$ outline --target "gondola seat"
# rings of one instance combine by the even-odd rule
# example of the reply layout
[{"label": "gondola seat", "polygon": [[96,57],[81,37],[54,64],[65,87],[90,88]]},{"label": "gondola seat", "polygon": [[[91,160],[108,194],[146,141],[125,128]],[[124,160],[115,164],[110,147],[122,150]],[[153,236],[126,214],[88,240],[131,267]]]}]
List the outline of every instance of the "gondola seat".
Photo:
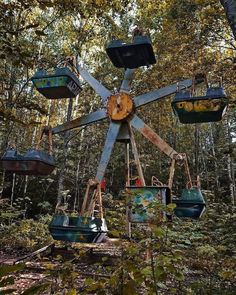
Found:
[{"label": "gondola seat", "polygon": [[174,112],[178,117],[180,122],[184,124],[188,124],[208,122],[215,122],[221,120],[227,108],[228,100],[223,87],[209,87],[206,92],[206,96],[192,96],[190,91],[184,90],[177,92],[172,103],[172,107]]},{"label": "gondola seat", "polygon": [[177,217],[186,217],[194,219],[199,219],[202,215],[205,210],[206,204],[200,189],[197,187],[193,187],[189,189],[184,189],[182,192],[180,199],[173,199],[172,202],[176,204],[176,208],[174,208],[174,212]]},{"label": "gondola seat", "polygon": [[107,53],[114,66],[118,68],[128,68],[132,69],[137,68],[143,66],[148,66],[156,63],[156,61],[151,42],[150,38],[147,36],[135,36],[133,43],[125,43],[120,40],[112,40],[107,47],[106,50]]},{"label": "gondola seat", "polygon": [[56,68],[55,73],[49,74],[44,70],[38,70],[35,74],[31,79],[34,85],[39,92],[47,98],[50,99],[73,98],[77,96],[81,92],[81,87],[80,82],[76,74],[71,71],[65,67],[63,68]]},{"label": "gondola seat", "polygon": [[[152,220],[156,218],[155,210],[152,209],[152,205],[156,203],[167,205],[171,202],[171,193],[169,187],[165,186],[143,186],[141,187],[131,186],[127,188],[127,197],[128,217],[129,221],[135,223],[143,223],[152,222]],[[164,216],[167,214],[164,212],[160,213]]]},{"label": "gondola seat", "polygon": [[8,172],[14,173],[22,175],[48,175],[54,170],[55,166],[55,162],[53,157],[47,153],[43,151],[32,149],[26,152],[24,156],[18,154],[15,149],[8,149],[1,159],[1,163],[3,168]]},{"label": "gondola seat", "polygon": [[92,243],[97,243],[102,242],[108,231],[105,219],[104,218],[86,217],[83,216],[73,217],[65,215],[54,215],[53,219],[49,225],[49,230],[54,240],[58,240],[71,242]]}]

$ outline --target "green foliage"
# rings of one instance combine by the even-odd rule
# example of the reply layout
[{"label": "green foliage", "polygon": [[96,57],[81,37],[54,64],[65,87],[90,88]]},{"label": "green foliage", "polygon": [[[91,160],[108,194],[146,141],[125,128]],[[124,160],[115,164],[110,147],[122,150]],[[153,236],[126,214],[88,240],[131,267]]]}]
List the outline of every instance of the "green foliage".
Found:
[{"label": "green foliage", "polygon": [[44,291],[48,289],[51,284],[49,283],[43,283],[45,284],[35,285],[29,288],[22,293],[22,295],[30,295],[39,294],[39,295],[43,293]]},{"label": "green foliage", "polygon": [[[17,291],[17,290],[10,287],[14,285],[14,284],[17,273],[25,269],[25,264],[23,263],[18,263],[20,264],[12,265],[0,265],[0,294],[12,294],[12,293]],[[45,284],[37,284],[32,286],[28,288],[22,293],[20,294],[25,295],[31,295],[42,294],[42,292],[46,290],[52,284],[48,283],[43,283]]]},{"label": "green foliage", "polygon": [[[232,294],[235,287],[236,269],[235,251],[230,244],[235,242],[231,230],[227,234],[228,222],[232,223],[234,230],[234,210],[230,207],[226,207],[225,205],[211,204],[209,210],[202,220],[198,221],[193,221],[189,219],[179,219],[173,215],[173,222],[169,222],[165,221],[161,218],[155,219],[155,223],[148,226],[137,225],[132,227],[134,240],[119,245],[123,248],[121,259],[116,263],[115,268],[110,267],[111,277],[100,281],[90,279],[86,281],[86,285],[85,294],[90,291],[97,292],[100,294],[124,294],[121,292],[130,292],[126,294],[129,294],[175,294],[202,294],[200,292],[206,292],[204,294]],[[153,210],[164,210],[157,205],[153,206]],[[105,284],[105,290],[99,289]],[[170,206],[169,211],[173,210],[174,206]],[[225,235],[219,234],[219,232],[225,232]],[[225,238],[229,243],[225,244]]]},{"label": "green foliage", "polygon": [[24,269],[25,265],[21,263],[22,264],[10,265],[1,265],[0,270],[0,278],[6,277],[5,276],[17,271]]},{"label": "green foliage", "polygon": [[1,233],[2,237],[0,241],[1,248],[9,251],[13,249],[23,252],[30,250],[38,249],[46,244],[48,244],[53,240],[49,234],[48,229],[48,224],[39,220],[40,221],[36,221],[32,219],[28,219],[26,220],[22,220],[9,226],[6,226],[1,229]]},{"label": "green foliage", "polygon": [[[126,225],[125,206],[125,201],[123,200],[116,200],[110,199],[109,202],[106,207],[106,219],[109,230],[110,228],[109,235],[111,237],[117,238],[125,236],[124,235]],[[106,201],[106,195],[105,197],[105,203]]]},{"label": "green foliage", "polygon": [[22,263],[15,265],[0,265],[0,294],[11,294],[16,290],[11,287],[14,283],[15,279],[13,275],[14,274],[19,271],[23,270],[25,267],[26,266]]},{"label": "green foliage", "polygon": [[196,250],[198,255],[202,257],[203,259],[206,258],[214,257],[217,253],[217,250],[213,247],[207,244],[206,245],[197,247]]},{"label": "green foliage", "polygon": [[40,208],[41,215],[43,213],[49,213],[51,211],[52,207],[52,205],[47,201],[43,201],[45,202],[38,203],[38,207]]},{"label": "green foliage", "polygon": [[2,226],[6,225],[10,225],[15,221],[20,219],[24,216],[25,210],[20,206],[15,206],[15,203],[12,207],[9,203],[9,200],[7,199],[3,199],[0,203],[0,223]]}]

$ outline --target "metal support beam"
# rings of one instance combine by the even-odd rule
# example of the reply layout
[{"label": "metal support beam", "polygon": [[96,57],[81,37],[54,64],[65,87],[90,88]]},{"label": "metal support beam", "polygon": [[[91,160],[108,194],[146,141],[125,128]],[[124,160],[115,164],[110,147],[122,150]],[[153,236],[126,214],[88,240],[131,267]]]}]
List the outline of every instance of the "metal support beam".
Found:
[{"label": "metal support beam", "polygon": [[121,126],[121,122],[115,122],[111,121],[109,128],[104,146],[104,147],[99,165],[97,169],[97,173],[95,178],[97,182],[101,182],[104,176],[106,168],[110,159],[110,158],[112,151],[114,145]]},{"label": "metal support beam", "polygon": [[89,125],[90,124],[104,119],[107,118],[107,114],[105,109],[101,109],[99,110],[84,116],[77,118],[73,120],[57,126],[52,129],[52,133],[55,134],[66,131],[76,128],[81,127],[85,125]]},{"label": "metal support beam", "polygon": [[178,153],[171,147],[156,133],[147,125],[136,115],[131,119],[130,124],[142,134],[150,141],[159,148],[159,150],[166,154],[166,155],[172,159],[174,158],[178,158],[178,156],[181,160],[181,155]]},{"label": "metal support beam", "polygon": [[141,180],[142,186],[146,186],[144,177],[141,165],[139,158],[138,152],[136,144],[134,137],[133,131],[132,130],[130,124],[128,124],[130,136],[131,146],[132,146],[132,150],[137,168],[140,180]]},{"label": "metal support beam", "polygon": [[133,72],[134,74],[135,69],[126,69],[123,81],[122,82],[120,89],[120,92],[130,93],[133,76]]},{"label": "metal support beam", "polygon": [[130,186],[130,162],[129,147],[129,143],[125,143],[125,155],[126,171],[126,186]]},{"label": "metal support beam", "polygon": [[82,78],[94,89],[97,94],[101,96],[102,100],[102,101],[106,101],[106,100],[112,93],[104,86],[98,81],[86,70],[86,66],[81,63],[80,57],[77,57],[77,69]]},{"label": "metal support beam", "polygon": [[187,185],[189,185],[190,189],[193,185],[193,182],[191,176],[188,163],[187,156],[186,154],[181,154],[182,156],[185,169],[187,178],[188,180]]},{"label": "metal support beam", "polygon": [[169,173],[168,186],[171,190],[172,189],[173,183],[174,174],[175,170],[175,166],[176,160],[173,158],[171,161],[170,171]]},{"label": "metal support beam", "polygon": [[82,216],[84,215],[88,200],[89,196],[90,188],[91,186],[89,182],[87,185],[87,186],[85,194],[83,201],[82,207],[81,208],[80,215]]},{"label": "metal support beam", "polygon": [[[134,102],[136,107],[137,108],[149,103],[165,98],[165,97],[175,93],[177,90],[177,83],[170,85],[153,91],[145,94],[140,95],[134,98]],[[178,84],[178,89],[180,90],[191,87],[192,85],[192,79],[185,79],[187,80],[180,81]],[[205,80],[201,79],[203,80],[196,80],[195,83],[196,84],[202,83]]]}]

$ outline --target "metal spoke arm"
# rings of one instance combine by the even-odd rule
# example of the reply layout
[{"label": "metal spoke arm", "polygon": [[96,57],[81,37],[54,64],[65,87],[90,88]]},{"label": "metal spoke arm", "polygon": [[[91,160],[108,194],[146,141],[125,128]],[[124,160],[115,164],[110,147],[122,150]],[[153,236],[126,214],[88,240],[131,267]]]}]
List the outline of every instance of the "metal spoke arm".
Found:
[{"label": "metal spoke arm", "polygon": [[135,69],[126,69],[123,81],[122,82],[120,89],[120,92],[130,93],[131,87],[133,76]]},{"label": "metal spoke arm", "polygon": [[95,180],[100,183],[102,180],[105,174],[105,171],[109,162],[114,144],[115,144],[121,125],[121,123],[119,122],[113,122],[111,121],[107,135],[104,147],[102,153],[99,165],[97,169]]},{"label": "metal spoke arm", "polygon": [[84,126],[104,119],[107,118],[107,114],[105,109],[101,109],[99,110],[84,116],[77,118],[73,120],[57,126],[52,129],[52,133],[55,134],[66,131],[76,128]]},{"label": "metal spoke arm", "polygon": [[138,172],[140,180],[141,180],[142,186],[146,186],[146,185],[142,169],[141,164],[139,158],[138,152],[136,144],[134,137],[134,135],[131,127],[129,123],[128,126],[130,135],[130,139],[132,148],[132,151],[134,156],[135,162]]},{"label": "metal spoke arm", "polygon": [[[192,79],[188,79],[186,80],[180,81],[178,84],[176,83],[162,88],[148,93],[137,96],[134,98],[134,102],[136,107],[137,108],[149,103],[165,98],[165,97],[175,93],[177,90],[177,86],[179,90],[182,90],[191,87],[193,82]],[[204,79],[198,79],[193,83],[198,84],[204,82]]]},{"label": "metal spoke arm", "polygon": [[136,115],[131,119],[130,124],[132,126],[141,133],[145,137],[155,145],[157,146],[159,150],[166,154],[167,156],[171,158],[171,162],[170,173],[168,182],[168,186],[172,189],[174,173],[176,161],[180,161],[184,166],[186,172],[187,180],[191,188],[192,186],[192,181],[190,173],[186,154],[180,153],[176,151],[170,146],[156,133],[137,116]]},{"label": "metal spoke arm", "polygon": [[76,66],[78,71],[81,76],[95,91],[99,96],[101,96],[103,102],[112,94],[109,90],[93,77],[86,69],[85,65],[82,65],[81,61],[79,57],[77,57],[77,61]]},{"label": "metal spoke arm", "polygon": [[131,125],[132,126],[137,130],[145,137],[155,145],[159,148],[159,150],[166,154],[166,155],[172,159],[177,157],[181,158],[181,155],[177,152],[170,146],[156,133],[147,125],[136,115],[131,119],[130,123]]}]

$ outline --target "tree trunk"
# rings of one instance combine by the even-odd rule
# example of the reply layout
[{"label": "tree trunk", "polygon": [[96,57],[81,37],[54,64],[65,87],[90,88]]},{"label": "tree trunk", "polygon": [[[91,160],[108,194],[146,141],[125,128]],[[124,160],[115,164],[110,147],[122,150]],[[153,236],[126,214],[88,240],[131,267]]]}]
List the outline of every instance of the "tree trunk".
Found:
[{"label": "tree trunk", "polygon": [[228,22],[230,26],[233,33],[235,40],[236,38],[236,1],[234,0],[220,0],[221,3],[224,8]]},{"label": "tree trunk", "polygon": [[195,124],[195,129],[194,133],[195,137],[194,148],[194,158],[195,166],[194,168],[196,175],[194,176],[196,179],[199,173],[199,128],[197,124]]},{"label": "tree trunk", "polygon": [[76,176],[76,183],[75,194],[74,205],[73,210],[75,211],[76,209],[79,210],[79,205],[80,207],[79,200],[79,195],[80,191],[79,186],[79,172],[81,168],[81,158],[82,144],[84,136],[84,130],[85,132],[84,128],[81,132],[80,141],[79,150],[78,155],[79,153],[79,157],[77,165]]},{"label": "tree trunk", "polygon": [[215,190],[214,190],[217,196],[218,196],[219,192],[220,185],[219,182],[219,169],[217,161],[216,153],[215,148],[215,143],[213,133],[212,124],[210,124],[210,136],[211,146],[212,154],[214,161],[214,168],[215,172],[214,170],[215,177],[214,175],[215,183]]},{"label": "tree trunk", "polygon": [[10,205],[13,206],[14,198],[15,183],[16,179],[16,175],[17,174],[13,173],[12,183],[11,194],[10,201]]},{"label": "tree trunk", "polygon": [[232,205],[235,205],[236,194],[235,179],[235,175],[234,170],[232,153],[231,149],[232,141],[232,137],[230,128],[230,124],[227,116],[226,124],[227,124],[226,128],[228,141],[228,149],[227,166],[228,174],[230,182],[230,195],[232,203]]},{"label": "tree trunk", "polygon": [[[65,177],[66,167],[68,152],[68,140],[70,135],[70,131],[66,131],[64,135],[63,148],[63,159],[61,163],[61,167],[59,175],[58,184],[57,204],[57,206],[60,206],[62,198],[62,192],[64,188],[64,181]],[[66,122],[71,120],[73,104],[73,99],[70,99],[69,101],[67,113]]]},{"label": "tree trunk", "polygon": [[0,200],[2,197],[2,193],[4,188],[5,174],[5,170],[3,170],[3,172],[1,174],[0,189]]},{"label": "tree trunk", "polygon": [[[14,69],[14,68],[10,62],[9,65],[10,71],[9,69],[10,74],[8,83],[5,86],[5,88],[8,88],[6,96],[7,97],[6,102],[6,109],[8,110],[12,110],[13,104],[14,89],[16,81],[16,77]],[[1,145],[1,151],[5,151],[8,146],[9,142],[9,138],[12,131],[13,124],[12,123],[10,120],[7,120],[3,126],[5,127],[3,133],[3,139]]]}]

